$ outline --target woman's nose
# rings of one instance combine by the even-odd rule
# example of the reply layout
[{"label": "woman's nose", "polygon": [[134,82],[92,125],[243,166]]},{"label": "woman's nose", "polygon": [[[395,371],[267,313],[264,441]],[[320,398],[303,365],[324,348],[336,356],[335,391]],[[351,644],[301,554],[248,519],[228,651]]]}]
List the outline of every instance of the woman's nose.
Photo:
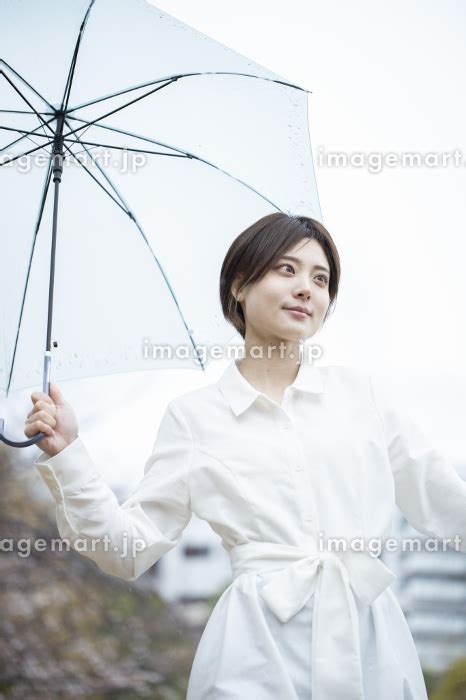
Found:
[{"label": "woman's nose", "polygon": [[298,298],[299,297],[304,297],[305,299],[309,299],[311,294],[311,291],[309,285],[305,285],[300,287],[297,293]]}]

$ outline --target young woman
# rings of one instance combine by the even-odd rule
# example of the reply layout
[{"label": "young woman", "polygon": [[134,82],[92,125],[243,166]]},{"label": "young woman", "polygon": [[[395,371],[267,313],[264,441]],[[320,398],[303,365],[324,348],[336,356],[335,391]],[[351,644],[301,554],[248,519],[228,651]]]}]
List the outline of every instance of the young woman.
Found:
[{"label": "young woman", "polygon": [[[59,535],[73,543],[79,538],[90,546],[78,550],[107,572],[132,582],[178,543],[193,512],[212,526],[230,556],[233,580],[219,600],[207,624],[195,656],[188,689],[188,700],[309,700],[426,700],[427,696],[419,659],[405,618],[390,586],[394,575],[370,547],[388,536],[395,502],[413,526],[425,534],[448,538],[466,535],[466,484],[414,423],[391,406],[370,374],[347,366],[316,366],[303,357],[303,341],[315,335],[327,318],[337,296],[340,270],[338,253],[330,234],[317,220],[277,213],[265,216],[240,234],[230,246],[221,269],[220,297],[224,315],[244,338],[244,358],[230,363],[218,382],[183,394],[168,404],[140,484],[122,506],[97,471],[79,434],[74,411],[53,383],[50,397],[36,391],[24,434],[29,437],[41,430],[47,433],[35,463],[56,502]],[[459,550],[466,552],[464,539]]]}]

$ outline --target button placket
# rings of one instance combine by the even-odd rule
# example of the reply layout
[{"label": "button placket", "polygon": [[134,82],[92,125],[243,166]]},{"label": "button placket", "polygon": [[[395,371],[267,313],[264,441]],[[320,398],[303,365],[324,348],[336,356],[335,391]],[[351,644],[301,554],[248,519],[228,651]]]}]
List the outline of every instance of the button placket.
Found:
[{"label": "button placket", "polygon": [[313,484],[312,474],[312,470],[310,467],[306,468],[306,456],[303,442],[301,437],[297,431],[297,443],[299,454],[299,461],[303,466],[305,468],[303,474],[305,478],[305,482],[303,484],[304,504],[303,513],[303,520],[305,524],[305,528],[310,531],[317,528],[318,524],[317,512],[314,495],[315,491]]},{"label": "button placket", "polygon": [[282,405],[283,416],[280,423],[280,427],[290,444],[290,465],[294,473],[297,492],[297,501],[301,518],[307,528],[314,523],[314,508],[312,499],[311,488],[309,477],[305,468],[305,455],[299,434],[297,432],[292,416],[287,413]]},{"label": "button placket", "polygon": [[[317,527],[317,513],[315,504],[311,470],[310,467],[303,472],[305,483],[303,483],[303,491],[305,504],[303,510],[303,520],[308,526]],[[297,434],[297,442],[300,455],[300,460],[304,466],[305,463],[305,455],[304,448],[300,436]]]}]

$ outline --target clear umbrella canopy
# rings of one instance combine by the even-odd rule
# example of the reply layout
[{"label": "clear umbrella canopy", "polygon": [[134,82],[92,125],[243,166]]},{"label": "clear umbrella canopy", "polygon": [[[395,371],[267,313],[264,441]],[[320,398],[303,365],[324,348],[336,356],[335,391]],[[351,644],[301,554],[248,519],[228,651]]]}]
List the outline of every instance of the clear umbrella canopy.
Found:
[{"label": "clear umbrella canopy", "polygon": [[[264,215],[278,210],[321,218],[308,131],[308,92],[173,18],[142,0],[41,0],[4,0],[0,12],[0,190],[3,194],[0,271],[0,388],[5,392],[40,384],[46,338],[54,197],[50,154],[59,111],[64,109],[64,165],[59,192],[52,325],[52,375],[55,380],[165,367],[199,367],[194,346],[225,345],[236,335],[222,316],[218,288],[220,266],[230,243],[245,228]],[[165,358],[153,357],[153,346],[165,346]]]}]

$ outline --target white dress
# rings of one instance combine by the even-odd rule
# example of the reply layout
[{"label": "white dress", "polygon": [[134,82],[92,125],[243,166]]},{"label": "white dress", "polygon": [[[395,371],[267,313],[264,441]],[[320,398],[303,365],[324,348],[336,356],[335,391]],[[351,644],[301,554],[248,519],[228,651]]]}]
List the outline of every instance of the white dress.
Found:
[{"label": "white dress", "polygon": [[[230,555],[233,579],[210,616],[196,653],[189,681],[187,700],[222,700],[226,698],[264,700],[427,700],[427,696],[418,655],[406,620],[390,586],[395,576],[366,543],[370,540],[387,541],[396,502],[410,523],[424,534],[441,538],[461,537],[453,546],[466,553],[466,483],[414,422],[390,405],[374,377],[354,367],[301,364],[295,382],[286,389],[280,405],[257,390],[243,377],[233,359],[218,382],[183,394],[168,404],[140,484],[121,507],[109,486],[102,479],[80,437],[52,459],[42,452],[34,462],[55,499],[58,533],[106,572],[132,582],[178,543],[192,513],[209,523]],[[340,551],[329,545],[329,538],[340,539]]]}]

